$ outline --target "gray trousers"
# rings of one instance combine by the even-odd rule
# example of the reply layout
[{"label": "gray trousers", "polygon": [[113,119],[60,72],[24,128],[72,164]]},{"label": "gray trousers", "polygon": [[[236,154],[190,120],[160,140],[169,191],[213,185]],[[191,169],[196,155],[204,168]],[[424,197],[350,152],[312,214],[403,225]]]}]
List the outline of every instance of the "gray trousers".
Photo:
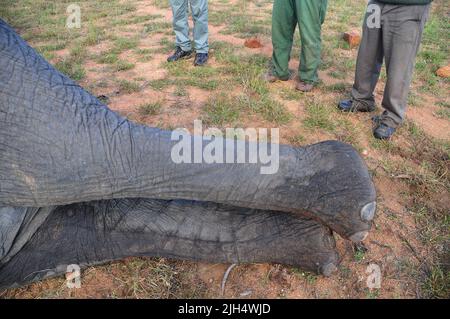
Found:
[{"label": "gray trousers", "polygon": [[193,32],[195,48],[197,53],[208,53],[209,46],[208,43],[208,0],[170,0],[173,14],[173,26],[176,38],[176,45],[184,51],[191,51],[191,41],[189,37],[188,12],[188,3],[189,3],[191,10],[194,23],[194,27]]},{"label": "gray trousers", "polygon": [[421,40],[424,26],[428,17],[430,5],[392,5],[371,1],[368,5],[378,5],[381,13],[380,22],[380,27],[373,27],[373,12],[368,10],[363,25],[363,33],[356,64],[355,81],[352,91],[352,99],[366,105],[375,105],[373,92],[377,83],[384,57],[386,67],[387,79],[382,102],[383,112],[381,116],[382,122],[387,125],[395,128],[403,122],[406,110],[409,89],[415,64],[415,60]]}]

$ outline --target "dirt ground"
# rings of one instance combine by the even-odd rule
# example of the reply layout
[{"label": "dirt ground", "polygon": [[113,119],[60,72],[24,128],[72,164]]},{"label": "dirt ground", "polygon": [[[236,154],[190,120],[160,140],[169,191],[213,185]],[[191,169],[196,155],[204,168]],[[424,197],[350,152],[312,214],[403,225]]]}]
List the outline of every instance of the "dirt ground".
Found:
[{"label": "dirt ground", "polygon": [[[357,48],[350,48],[342,38],[342,33],[351,30],[359,31],[365,3],[358,0],[331,0],[323,32],[323,62],[320,72],[321,83],[313,92],[305,94],[294,91],[295,80],[268,85],[259,78],[267,68],[271,53],[270,24],[272,0],[210,0],[210,60],[205,68],[195,68],[190,60],[174,64],[165,63],[167,56],[173,49],[174,37],[171,28],[171,11],[166,0],[137,0],[80,1],[82,29],[65,29],[67,1],[50,4],[42,0],[5,1],[0,16],[16,28],[23,37],[53,64],[95,95],[101,97],[109,107],[134,121],[167,129],[182,127],[192,130],[194,119],[202,119],[206,125],[218,127],[279,127],[282,144],[304,145],[330,139],[337,139],[352,144],[364,157],[375,181],[378,194],[378,210],[373,229],[364,244],[356,246],[335,235],[342,260],[338,273],[330,278],[324,278],[295,268],[268,264],[239,265],[232,270],[226,284],[225,298],[448,298],[450,281],[449,265],[450,187],[450,110],[449,81],[435,76],[436,69],[449,63],[449,28],[450,4],[444,0],[436,0],[425,32],[410,96],[407,120],[390,142],[380,142],[372,138],[371,114],[341,114],[335,108],[337,101],[347,95],[352,85]],[[228,265],[199,263],[150,258],[130,258],[125,260],[86,269],[82,273],[82,288],[67,289],[64,278],[49,279],[22,288],[0,291],[0,298],[221,298],[221,282]],[[366,282],[368,277],[367,268],[370,264],[379,265],[382,276],[381,289],[369,289]],[[294,70],[298,69],[299,38],[296,34],[290,67]],[[384,70],[375,92],[378,106],[382,98],[385,76]],[[263,45],[259,48],[244,47],[245,39],[256,37]]]}]

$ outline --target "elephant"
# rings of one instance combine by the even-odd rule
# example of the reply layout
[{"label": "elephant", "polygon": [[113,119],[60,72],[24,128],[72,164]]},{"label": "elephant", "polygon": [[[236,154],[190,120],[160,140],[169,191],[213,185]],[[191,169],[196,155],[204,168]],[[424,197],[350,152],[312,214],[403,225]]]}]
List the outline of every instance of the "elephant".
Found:
[{"label": "elephant", "polygon": [[[354,242],[363,241],[369,232],[376,212],[376,192],[370,173],[362,158],[352,146],[338,141],[327,141],[302,147],[278,145],[279,169],[271,174],[261,174],[263,163],[236,162],[236,154],[231,163],[173,161],[174,132],[135,123],[114,112],[72,80],[57,70],[24,41],[7,23],[0,19],[0,157],[0,241],[0,286],[22,284],[61,273],[68,262],[89,265],[130,256],[159,256],[216,262],[276,262],[294,265],[326,275],[335,272],[338,262],[332,231]],[[228,140],[224,145],[237,145],[248,154],[262,146],[260,142]],[[188,135],[189,142],[205,147],[211,140],[200,136]],[[24,260],[33,260],[36,266],[25,265]],[[86,236],[80,238],[79,229]]]}]

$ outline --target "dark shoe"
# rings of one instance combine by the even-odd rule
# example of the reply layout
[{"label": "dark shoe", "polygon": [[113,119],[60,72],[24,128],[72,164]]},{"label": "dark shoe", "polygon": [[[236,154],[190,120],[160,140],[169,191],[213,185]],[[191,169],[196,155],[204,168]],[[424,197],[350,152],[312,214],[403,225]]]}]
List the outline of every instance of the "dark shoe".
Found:
[{"label": "dark shoe", "polygon": [[375,110],[376,109],[374,105],[372,105],[358,101],[355,101],[351,99],[345,99],[347,100],[343,100],[338,103],[338,109],[345,112],[371,112]]},{"label": "dark shoe", "polygon": [[267,72],[262,76],[263,80],[269,83],[273,83],[279,81],[287,81],[289,80],[289,76],[288,78],[281,78],[275,75],[271,72]]},{"label": "dark shoe", "polygon": [[208,60],[208,53],[197,53],[195,57],[194,65],[197,66],[202,66],[206,64]]},{"label": "dark shoe", "polygon": [[184,51],[179,47],[177,47],[176,50],[173,55],[169,56],[167,59],[168,62],[173,62],[177,61],[181,59],[187,59],[191,57],[192,55],[192,50],[188,51]]},{"label": "dark shoe", "polygon": [[314,86],[312,83],[307,83],[303,81],[299,81],[296,86],[296,90],[303,92],[309,92],[313,90]]},{"label": "dark shoe", "polygon": [[386,124],[382,123],[379,122],[376,126],[373,132],[374,137],[378,139],[387,139],[391,138],[394,133],[395,133],[396,129],[388,126]]}]

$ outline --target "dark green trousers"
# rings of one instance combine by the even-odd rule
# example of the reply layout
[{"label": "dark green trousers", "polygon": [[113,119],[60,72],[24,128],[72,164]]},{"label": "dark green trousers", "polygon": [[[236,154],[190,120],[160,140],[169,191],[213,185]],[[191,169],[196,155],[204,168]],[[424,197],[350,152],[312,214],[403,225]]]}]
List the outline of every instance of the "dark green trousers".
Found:
[{"label": "dark green trousers", "polygon": [[289,63],[295,29],[298,23],[300,32],[301,42],[301,51],[299,71],[299,76],[301,80],[309,83],[314,83],[318,81],[318,75],[317,71],[321,60],[321,27],[324,21],[327,7],[327,0],[275,0],[273,5],[272,30],[273,55],[272,59],[274,76],[275,75],[283,79],[289,78],[288,62]]}]

